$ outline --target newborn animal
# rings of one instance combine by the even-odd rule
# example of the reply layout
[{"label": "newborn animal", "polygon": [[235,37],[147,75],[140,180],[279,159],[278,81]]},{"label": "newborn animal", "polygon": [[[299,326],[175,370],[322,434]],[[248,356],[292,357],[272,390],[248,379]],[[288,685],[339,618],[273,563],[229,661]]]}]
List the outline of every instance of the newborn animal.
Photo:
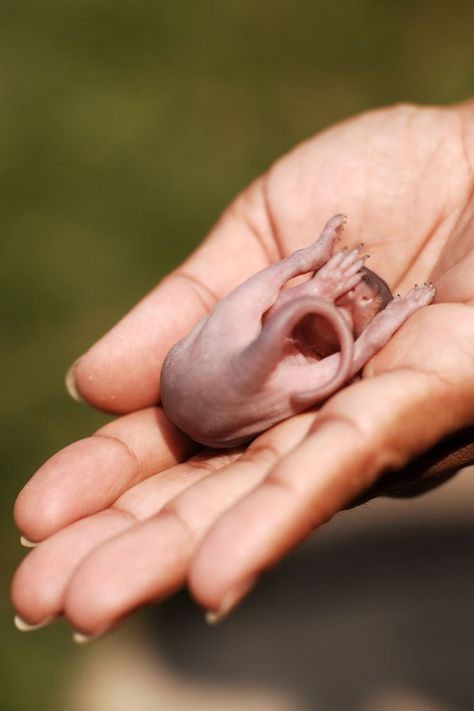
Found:
[{"label": "newborn animal", "polygon": [[[335,215],[329,220],[319,238],[313,243],[255,274],[222,299],[208,316],[200,321],[191,332],[171,349],[164,362],[161,378],[161,397],[164,410],[174,423],[196,441],[212,447],[236,446],[282,420],[327,398],[351,380],[413,312],[432,301],[435,291],[432,283],[413,288],[406,296],[393,298],[388,286],[378,275],[364,267],[367,256],[360,256],[362,245],[350,250],[333,251],[345,221],[344,215]],[[288,281],[302,274],[312,274],[304,283],[284,288]]]}]

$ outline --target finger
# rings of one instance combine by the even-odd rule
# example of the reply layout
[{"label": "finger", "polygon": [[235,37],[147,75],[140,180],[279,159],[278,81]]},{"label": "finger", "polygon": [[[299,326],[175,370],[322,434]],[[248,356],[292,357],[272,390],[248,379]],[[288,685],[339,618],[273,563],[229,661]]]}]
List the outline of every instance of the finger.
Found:
[{"label": "finger", "polygon": [[56,531],[78,519],[100,511],[112,504],[123,492],[138,482],[173,465],[188,456],[197,447],[168,420],[160,408],[149,408],[117,419],[98,430],[94,436],[79,441],[63,449],[48,460],[25,486],[18,496],[14,510],[15,522],[22,534],[32,541],[41,541]]},{"label": "finger", "polygon": [[249,448],[248,452],[236,461],[204,478],[173,499],[161,512],[117,536],[95,549],[78,568],[69,584],[65,605],[66,613],[74,626],[87,634],[96,634],[110,628],[139,605],[165,597],[183,584],[190,558],[199,540],[214,520],[225,510],[260,482],[278,459],[304,437],[315,415],[309,413],[284,423],[267,433]]},{"label": "finger", "polygon": [[215,469],[223,466],[239,454],[226,452],[212,456],[198,455],[188,462],[173,467],[134,486],[118,499],[110,509],[77,521],[58,532],[42,543],[26,556],[16,571],[12,586],[12,600],[16,610],[28,624],[40,624],[60,616],[63,610],[65,590],[74,571],[82,560],[103,542],[144,520],[163,508],[170,500]]},{"label": "finger", "polygon": [[78,360],[68,375],[69,390],[97,407],[110,412],[122,413],[154,404],[159,398],[159,374],[164,357],[175,342],[188,333],[197,321],[208,313],[216,301],[249,276],[279,258],[272,241],[271,231],[259,180],[229,208],[207,239],[183,265],[162,282]]},{"label": "finger", "polygon": [[359,383],[342,392],[321,410],[314,429],[303,443],[278,464],[262,485],[239,502],[222,517],[205,537],[190,567],[190,587],[197,600],[208,609],[224,612],[234,605],[263,570],[272,565],[290,549],[306,538],[316,527],[327,521],[350,500],[369,487],[383,470],[400,467],[411,457],[430,446],[451,427],[455,427],[446,384],[433,375],[406,370],[386,374]]},{"label": "finger", "polygon": [[110,510],[76,522],[60,531],[39,545],[26,556],[18,568],[13,579],[11,593],[12,603],[23,621],[30,625],[43,624],[56,618],[62,614],[64,591],[68,581],[78,563],[98,544],[132,525],[132,518],[120,511]]}]

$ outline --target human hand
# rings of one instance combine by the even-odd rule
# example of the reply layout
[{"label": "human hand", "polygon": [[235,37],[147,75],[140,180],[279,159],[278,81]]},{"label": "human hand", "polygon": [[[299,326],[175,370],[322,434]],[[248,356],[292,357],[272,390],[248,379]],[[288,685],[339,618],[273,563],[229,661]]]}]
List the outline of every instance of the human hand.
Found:
[{"label": "human hand", "polygon": [[[283,158],[229,207],[204,244],[78,361],[73,378],[79,394],[92,405],[121,415],[93,436],[65,448],[42,466],[19,496],[15,510],[16,523],[25,536],[41,544],[21,563],[13,583],[13,603],[21,616],[32,625],[63,614],[84,634],[98,634],[112,627],[137,606],[170,594],[187,581],[197,600],[208,610],[225,612],[238,602],[261,572],[379,480],[383,471],[399,468],[450,433],[474,423],[474,324],[473,243],[474,223],[474,103],[442,109],[401,106],[365,114],[321,133]],[[402,294],[416,281],[433,280],[438,288],[435,303],[412,316],[365,369],[366,378],[345,388],[318,410],[302,413],[263,433],[246,448],[215,453],[196,446],[167,421],[157,403],[160,366],[169,348],[226,293],[253,273],[312,240],[328,215],[342,211],[350,216],[345,240],[349,246],[363,240],[371,256],[370,267]]]}]

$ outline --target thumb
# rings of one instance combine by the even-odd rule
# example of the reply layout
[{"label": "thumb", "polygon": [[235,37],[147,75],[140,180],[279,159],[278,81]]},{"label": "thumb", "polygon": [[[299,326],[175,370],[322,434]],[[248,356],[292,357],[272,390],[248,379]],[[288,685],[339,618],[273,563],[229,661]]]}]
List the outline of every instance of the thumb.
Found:
[{"label": "thumb", "polygon": [[100,409],[115,413],[123,413],[155,404],[159,397],[159,379],[162,363],[169,349],[182,337],[188,333],[198,320],[207,315],[215,303],[239,283],[278,257],[273,240],[259,181],[252,186],[231,205],[203,243],[188,259],[139,302],[135,307],[73,364],[66,378],[68,390],[74,399],[83,400]]}]

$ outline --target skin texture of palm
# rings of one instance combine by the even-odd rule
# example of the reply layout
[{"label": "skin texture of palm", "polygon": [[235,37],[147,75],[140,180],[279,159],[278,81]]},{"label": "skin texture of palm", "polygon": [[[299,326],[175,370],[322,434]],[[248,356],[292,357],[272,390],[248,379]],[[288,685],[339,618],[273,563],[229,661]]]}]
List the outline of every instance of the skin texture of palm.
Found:
[{"label": "skin texture of palm", "polygon": [[[198,602],[209,610],[224,612],[238,602],[254,580],[314,530],[376,484],[383,489],[383,473],[400,469],[451,433],[474,424],[474,287],[472,276],[474,265],[474,106],[471,102],[447,108],[393,107],[364,114],[322,132],[281,159],[232,203],[202,246],[80,359],[69,376],[77,392],[91,405],[120,415],[91,437],[72,444],[46,462],[21,492],[15,507],[15,520],[22,534],[40,544],[24,558],[15,576],[12,592],[15,608],[26,621],[34,625],[63,614],[84,634],[97,634],[114,626],[139,605],[162,598],[186,583]],[[218,452],[199,447],[170,423],[156,403],[159,395],[156,376],[169,349],[242,280],[309,243],[313,228],[341,206],[352,216],[344,238],[349,247],[364,241],[375,272],[383,274],[393,292],[405,293],[413,282],[435,281],[438,290],[434,302],[413,315],[363,369],[368,378],[345,387],[316,411],[299,413],[261,434],[249,446]],[[408,475],[404,484],[408,492],[412,481]]]}]

